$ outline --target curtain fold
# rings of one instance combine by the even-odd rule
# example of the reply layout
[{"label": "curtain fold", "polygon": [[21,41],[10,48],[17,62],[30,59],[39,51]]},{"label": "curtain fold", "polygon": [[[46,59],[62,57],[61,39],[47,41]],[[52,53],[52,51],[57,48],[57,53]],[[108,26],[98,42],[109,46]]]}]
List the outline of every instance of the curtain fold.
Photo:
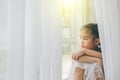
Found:
[{"label": "curtain fold", "polygon": [[6,77],[6,62],[7,48],[7,29],[6,31],[7,27],[7,9],[8,5],[7,7],[7,1],[5,0],[0,0],[0,80],[4,80]]},{"label": "curtain fold", "polygon": [[8,43],[8,47],[7,60],[7,77],[6,75],[7,80],[23,80],[24,78],[23,79],[24,75],[24,50],[25,46],[24,41],[25,37],[24,39],[25,29],[24,31],[25,25],[25,1],[23,0],[15,0],[17,1],[12,0],[8,0],[8,25],[7,29],[8,33],[7,32],[8,36],[8,40],[7,38]]},{"label": "curtain fold", "polygon": [[104,65],[105,77],[106,79],[104,80],[118,80],[120,77],[119,78],[120,71],[119,73],[120,69],[117,67],[120,67],[120,64],[118,63],[120,60],[119,55],[120,57],[120,48],[119,50],[120,46],[120,36],[117,34],[120,34],[120,22],[119,24],[120,20],[120,7],[119,0],[105,0],[97,1],[99,0],[94,0],[95,4],[95,8],[97,20],[99,27],[100,36],[102,45],[101,48],[102,46],[103,59]]},{"label": "curtain fold", "polygon": [[62,72],[61,67],[61,62],[62,48],[62,44],[61,40],[62,42],[61,31],[61,19],[62,21],[61,13],[60,0],[57,1],[57,4],[55,0],[50,1],[46,0],[41,0],[41,35],[42,33],[41,37],[42,41],[41,42],[42,49],[41,50],[42,63],[41,67],[42,66],[41,70],[42,72],[42,76],[41,80],[61,80],[61,70]]},{"label": "curtain fold", "polygon": [[[25,4],[26,2],[25,7],[25,25],[24,30],[25,28],[25,35],[24,33],[25,38],[24,45],[25,43],[24,54],[24,80],[38,80],[38,75],[39,67],[38,69],[37,64],[40,59],[36,59],[41,57],[37,54],[40,54],[40,50],[38,50],[37,46],[38,48],[40,44],[39,40],[38,42],[37,39],[40,40],[39,37],[40,39],[39,35],[40,35],[39,33],[36,37],[36,31],[38,34],[38,30],[40,30],[38,25],[37,27],[35,21],[38,19],[34,16],[36,15],[35,11],[36,13],[36,8],[35,6],[36,0],[35,1],[31,0],[25,0]],[[35,44],[38,43],[39,45]],[[38,35],[38,39],[37,37]]]}]

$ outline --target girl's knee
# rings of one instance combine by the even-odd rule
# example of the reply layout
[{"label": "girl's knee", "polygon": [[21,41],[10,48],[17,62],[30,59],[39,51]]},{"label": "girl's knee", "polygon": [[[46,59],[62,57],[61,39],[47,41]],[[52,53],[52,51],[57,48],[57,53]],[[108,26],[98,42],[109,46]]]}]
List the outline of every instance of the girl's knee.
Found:
[{"label": "girl's knee", "polygon": [[78,67],[76,67],[75,72],[79,72],[78,73],[84,72],[84,69],[82,69]]},{"label": "girl's knee", "polygon": [[96,80],[103,80],[101,78],[97,78]]},{"label": "girl's knee", "polygon": [[78,67],[76,67],[74,75],[74,80],[83,80],[84,72],[84,70]]}]

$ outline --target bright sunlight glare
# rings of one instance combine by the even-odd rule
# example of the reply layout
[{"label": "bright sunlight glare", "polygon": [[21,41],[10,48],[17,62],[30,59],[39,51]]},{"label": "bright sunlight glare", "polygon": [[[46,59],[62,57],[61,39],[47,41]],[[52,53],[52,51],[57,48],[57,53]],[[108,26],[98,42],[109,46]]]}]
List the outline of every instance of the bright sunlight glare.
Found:
[{"label": "bright sunlight glare", "polygon": [[64,0],[64,4],[66,7],[70,7],[73,6],[74,2],[74,0]]}]

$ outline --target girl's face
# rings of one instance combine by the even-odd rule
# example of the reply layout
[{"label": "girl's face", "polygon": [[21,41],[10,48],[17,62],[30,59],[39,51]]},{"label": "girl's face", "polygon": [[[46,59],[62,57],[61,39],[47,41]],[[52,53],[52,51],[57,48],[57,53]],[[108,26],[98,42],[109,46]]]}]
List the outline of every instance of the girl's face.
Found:
[{"label": "girl's face", "polygon": [[82,48],[93,49],[91,50],[96,50],[98,43],[99,45],[100,40],[98,38],[96,39],[93,38],[93,35],[92,35],[90,30],[86,28],[84,29],[82,29],[80,33],[80,43]]}]

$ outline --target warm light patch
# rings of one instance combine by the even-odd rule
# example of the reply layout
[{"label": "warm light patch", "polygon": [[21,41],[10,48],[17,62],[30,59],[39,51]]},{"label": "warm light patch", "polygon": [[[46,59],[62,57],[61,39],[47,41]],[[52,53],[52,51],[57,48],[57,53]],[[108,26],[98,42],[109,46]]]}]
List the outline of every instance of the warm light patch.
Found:
[{"label": "warm light patch", "polygon": [[74,4],[74,0],[64,0],[64,5],[67,7],[72,7]]}]

